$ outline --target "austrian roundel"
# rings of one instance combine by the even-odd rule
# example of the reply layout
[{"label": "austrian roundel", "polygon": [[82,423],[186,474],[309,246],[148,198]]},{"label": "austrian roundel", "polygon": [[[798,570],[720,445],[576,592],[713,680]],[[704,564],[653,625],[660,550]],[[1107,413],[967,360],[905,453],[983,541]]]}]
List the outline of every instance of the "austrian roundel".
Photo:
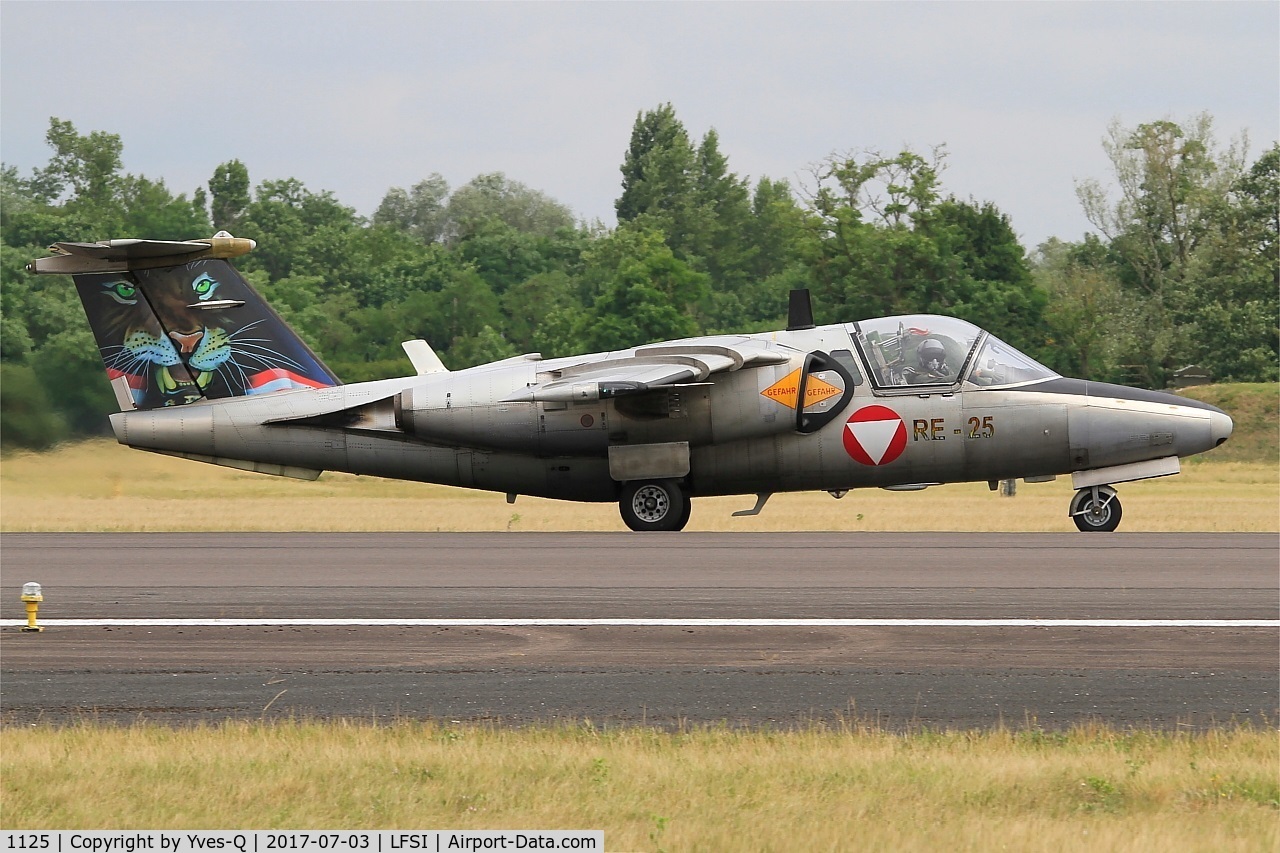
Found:
[{"label": "austrian roundel", "polygon": [[901,455],[907,445],[907,433],[905,423],[897,413],[887,407],[879,405],[869,405],[855,411],[846,422],[843,438],[843,444],[850,457],[861,464],[875,466],[891,463]]}]

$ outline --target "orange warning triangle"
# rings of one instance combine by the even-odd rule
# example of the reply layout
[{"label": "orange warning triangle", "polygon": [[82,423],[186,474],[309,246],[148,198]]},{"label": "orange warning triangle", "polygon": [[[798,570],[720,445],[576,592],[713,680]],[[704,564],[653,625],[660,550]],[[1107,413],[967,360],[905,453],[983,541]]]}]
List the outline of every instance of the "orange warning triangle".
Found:
[{"label": "orange warning triangle", "polygon": [[795,409],[798,401],[799,389],[800,369],[796,369],[785,377],[762,391],[762,395],[789,408]]},{"label": "orange warning triangle", "polygon": [[831,397],[843,393],[841,389],[826,382],[811,374],[806,381],[804,407],[807,408]]},{"label": "orange warning triangle", "polygon": [[[801,371],[797,369],[761,392],[762,395],[792,409],[796,408],[799,396],[800,375]],[[841,394],[843,390],[811,374],[805,383],[804,407],[807,408],[831,397]]]}]

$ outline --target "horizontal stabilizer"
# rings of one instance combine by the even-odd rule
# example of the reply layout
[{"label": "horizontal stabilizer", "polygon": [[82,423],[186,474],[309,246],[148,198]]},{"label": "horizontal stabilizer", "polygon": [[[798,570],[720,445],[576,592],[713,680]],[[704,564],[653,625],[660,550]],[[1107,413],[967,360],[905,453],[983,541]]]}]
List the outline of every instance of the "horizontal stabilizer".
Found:
[{"label": "horizontal stabilizer", "polygon": [[210,238],[182,242],[133,239],[116,239],[93,243],[59,242],[50,247],[51,257],[36,259],[26,266],[27,271],[34,274],[81,274],[110,273],[175,266],[198,260],[235,258],[248,253],[256,246],[255,241],[245,238],[237,238],[224,231]]},{"label": "horizontal stabilizer", "polygon": [[167,241],[132,239],[119,239],[92,243],[70,242],[56,242],[51,249],[63,254],[75,254],[110,261],[123,261],[135,259],[185,255],[206,250],[209,244],[181,241]]}]

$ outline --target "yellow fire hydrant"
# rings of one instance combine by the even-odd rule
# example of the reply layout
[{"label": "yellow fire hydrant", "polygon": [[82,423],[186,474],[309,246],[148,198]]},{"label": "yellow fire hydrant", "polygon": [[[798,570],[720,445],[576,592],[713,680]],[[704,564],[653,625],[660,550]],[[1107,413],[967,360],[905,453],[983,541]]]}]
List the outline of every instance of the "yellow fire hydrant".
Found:
[{"label": "yellow fire hydrant", "polygon": [[37,614],[39,603],[43,600],[40,583],[31,582],[23,585],[21,599],[25,603],[27,618],[27,625],[20,630],[26,632],[42,632],[44,628],[37,625]]}]

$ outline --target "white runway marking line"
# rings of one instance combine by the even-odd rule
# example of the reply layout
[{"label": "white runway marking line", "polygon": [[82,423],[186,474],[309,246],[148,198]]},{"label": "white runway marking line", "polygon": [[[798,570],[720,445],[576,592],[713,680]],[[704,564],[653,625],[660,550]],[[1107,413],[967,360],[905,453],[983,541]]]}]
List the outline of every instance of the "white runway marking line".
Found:
[{"label": "white runway marking line", "polygon": [[[1280,628],[1280,619],[932,619],[734,618],[542,618],[439,618],[435,619],[331,618],[313,618],[107,619],[51,619],[39,621],[45,627],[596,627],[865,627],[1054,627],[1077,628]],[[23,619],[0,619],[0,627],[17,627],[27,624]]]}]

